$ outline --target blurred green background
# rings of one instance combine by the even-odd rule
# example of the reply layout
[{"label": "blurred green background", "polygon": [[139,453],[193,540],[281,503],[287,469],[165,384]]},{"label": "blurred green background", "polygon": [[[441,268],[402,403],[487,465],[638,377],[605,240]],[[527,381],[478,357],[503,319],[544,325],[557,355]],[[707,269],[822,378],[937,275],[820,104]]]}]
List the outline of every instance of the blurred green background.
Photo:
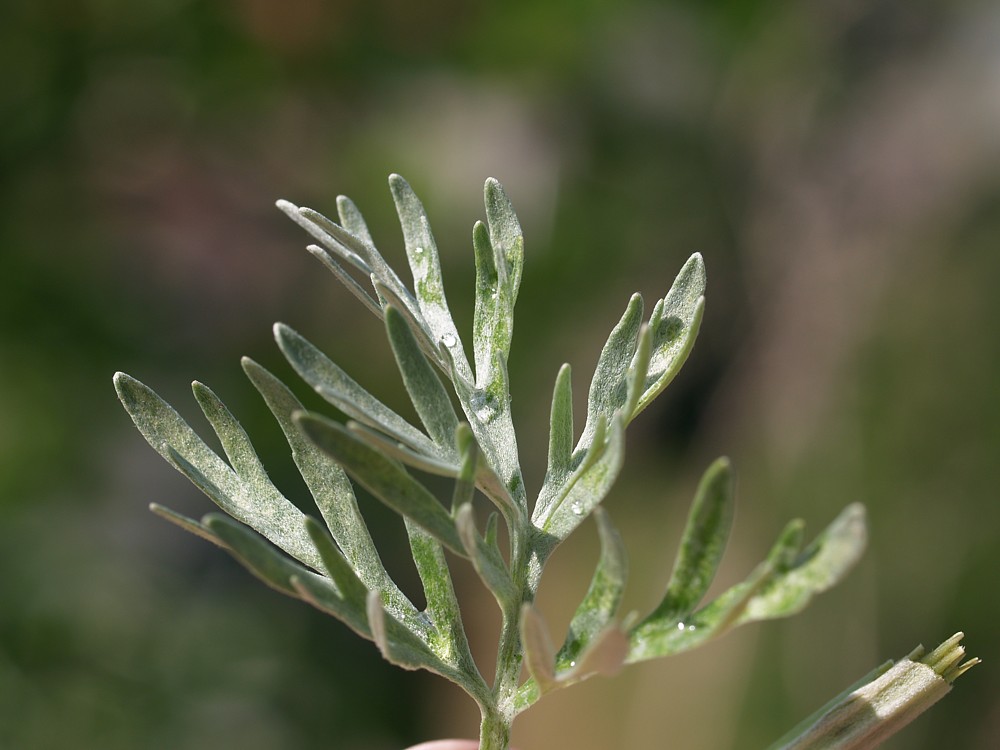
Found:
[{"label": "blurred green background", "polygon": [[[389,260],[402,264],[402,245],[385,181],[393,170],[406,176],[429,208],[459,325],[471,324],[471,230],[487,175],[503,181],[526,229],[527,257],[510,368],[526,478],[537,486],[543,471],[548,403],[557,367],[568,360],[581,398],[600,347],[633,290],[659,298],[691,251],[703,251],[709,268],[708,310],[700,341],[682,375],[630,430],[628,466],[606,505],[630,546],[634,576],[626,604],[642,609],[658,601],[696,479],[715,455],[730,454],[740,474],[740,510],[720,584],[734,583],[758,561],[787,518],[801,515],[816,532],[850,501],[862,500],[870,510],[872,547],[846,583],[793,620],[748,627],[707,648],[556,694],[518,720],[513,741],[522,748],[759,748],[876,664],[965,629],[970,653],[986,658],[945,701],[885,747],[995,749],[1000,743],[1000,601],[1000,460],[1000,6],[988,0],[701,1],[337,2],[42,0],[5,4],[0,20],[0,748],[265,748],[395,750],[424,739],[476,734],[476,709],[458,690],[430,675],[398,672],[337,622],[265,589],[222,553],[147,513],[153,500],[199,517],[211,504],[148,448],[115,401],[110,375],[123,369],[153,386],[201,428],[187,385],[195,377],[211,385],[243,420],[280,485],[305,498],[278,430],[237,364],[244,353],[294,381],[271,341],[269,325],[280,319],[303,332],[388,403],[407,408],[379,326],[303,249],[307,238],[272,207],[279,196],[333,214],[338,192],[356,199]],[[557,632],[590,580],[597,536],[589,524],[554,559],[539,604]],[[488,663],[496,609],[467,570],[457,574],[480,657]],[[401,530],[389,513],[364,505],[391,570],[412,581]]]}]

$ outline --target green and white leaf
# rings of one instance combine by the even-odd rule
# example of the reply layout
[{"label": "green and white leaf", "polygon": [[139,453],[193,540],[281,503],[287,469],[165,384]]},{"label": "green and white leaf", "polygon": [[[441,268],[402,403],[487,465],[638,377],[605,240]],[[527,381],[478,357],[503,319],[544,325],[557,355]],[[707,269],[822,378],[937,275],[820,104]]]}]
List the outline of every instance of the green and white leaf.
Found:
[{"label": "green and white leaf", "polygon": [[652,354],[644,388],[632,417],[645,409],[674,378],[693,348],[703,317],[706,280],[705,266],[701,254],[695,253],[683,266],[666,296],[654,306],[649,323],[652,334]]},{"label": "green and white leaf", "polygon": [[325,399],[350,417],[372,428],[383,432],[421,452],[434,456],[440,456],[441,452],[429,438],[361,387],[316,347],[289,327],[282,324],[275,324],[274,331],[276,340],[286,358],[299,375]]},{"label": "green and white leaf", "polygon": [[722,560],[734,516],[734,483],[730,463],[727,458],[720,458],[709,467],[699,485],[681,541],[667,590],[660,604],[645,620],[674,624],[690,614],[706,594]]},{"label": "green and white leaf", "polygon": [[571,620],[565,640],[556,657],[557,670],[566,671],[575,668],[583,652],[614,623],[623,596],[628,573],[627,555],[620,535],[611,522],[607,512],[599,506],[593,512],[600,538],[600,557],[588,590]]},{"label": "green and white leaf", "polygon": [[310,567],[317,568],[320,562],[304,530],[304,515],[275,489],[266,476],[258,472],[259,463],[242,429],[232,416],[215,399],[215,406],[207,410],[215,428],[225,436],[223,442],[237,459],[242,476],[210,449],[177,412],[145,385],[123,373],[117,373],[114,380],[120,400],[147,442],[171,464],[185,474],[225,512],[252,527],[283,550]]},{"label": "green and white leaf", "polygon": [[406,253],[413,277],[415,297],[422,317],[433,340],[437,341],[449,349],[458,371],[464,378],[471,379],[471,371],[461,343],[461,338],[450,312],[445,295],[438,251],[424,207],[407,182],[400,175],[394,174],[389,177],[390,188],[400,222],[405,243]]},{"label": "green and white leaf", "polygon": [[451,400],[440,379],[427,359],[402,315],[395,307],[388,305],[384,310],[386,331],[399,369],[402,375],[406,389],[422,423],[441,453],[457,460],[458,454],[455,442],[455,434],[458,422]]},{"label": "green and white leaf", "polygon": [[351,477],[389,507],[420,525],[452,551],[464,557],[465,553],[452,517],[431,493],[405,471],[402,465],[374,449],[341,424],[310,413],[297,413],[294,418],[309,439],[343,467]]}]

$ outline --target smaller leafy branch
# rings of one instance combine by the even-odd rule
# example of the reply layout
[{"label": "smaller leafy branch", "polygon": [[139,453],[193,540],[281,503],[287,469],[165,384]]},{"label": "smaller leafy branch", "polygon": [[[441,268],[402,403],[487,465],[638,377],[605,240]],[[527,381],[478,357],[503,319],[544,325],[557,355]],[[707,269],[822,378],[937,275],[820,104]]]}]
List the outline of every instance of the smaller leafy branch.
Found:
[{"label": "smaller leafy branch", "polygon": [[[565,364],[555,376],[546,473],[533,504],[523,482],[511,412],[507,365],[525,250],[520,225],[500,184],[491,178],[485,185],[486,222],[476,222],[472,234],[476,271],[471,361],[448,308],[437,249],[423,206],[403,178],[393,175],[389,183],[401,225],[413,289],[408,288],[377,250],[360,212],[347,197],[337,198],[338,222],[281,200],[277,206],[316,240],[308,249],[382,324],[421,427],[394,412],[291,327],[275,324],[275,341],[297,375],[348,419],[345,424],[304,408],[287,384],[247,357],[242,367],[283,431],[320,518],[305,514],[274,486],[240,423],[206,385],[193,383],[194,397],[223,447],[224,458],[211,449],[171,406],[138,380],[119,372],[114,379],[119,398],[148,443],[222,509],[197,521],[155,504],[153,512],[226,550],[268,585],[330,614],[376,645],[386,660],[405,668],[430,670],[459,684],[481,707],[481,748],[507,748],[512,719],[546,693],[630,663],[685,652],[746,623],[791,615],[842,578],[860,556],[867,540],[863,507],[850,505],[817,538],[803,547],[803,523],[792,521],[750,576],[707,603],[702,603],[721,561],[733,519],[733,473],[726,458],[712,463],[699,484],[664,597],[645,617],[618,613],[629,569],[622,541],[602,503],[622,468],[626,428],[673,379],[694,345],[704,311],[705,268],[700,254],[691,257],[646,319],[641,295],[633,295],[602,350],[589,385],[585,422],[579,433],[574,425],[570,366]],[[558,545],[588,518],[594,517],[602,549],[589,587],[559,648],[533,603],[545,564]],[[487,682],[472,658],[449,568],[456,557],[469,561],[497,602],[502,622],[495,676]],[[426,603],[420,611],[387,573],[358,505],[353,487],[359,486],[402,516]],[[454,483],[450,502],[442,502],[421,482],[420,473],[449,477]],[[478,492],[495,506],[483,529],[478,525],[473,503]],[[506,524],[509,542],[502,551],[498,539],[499,517]]]}]

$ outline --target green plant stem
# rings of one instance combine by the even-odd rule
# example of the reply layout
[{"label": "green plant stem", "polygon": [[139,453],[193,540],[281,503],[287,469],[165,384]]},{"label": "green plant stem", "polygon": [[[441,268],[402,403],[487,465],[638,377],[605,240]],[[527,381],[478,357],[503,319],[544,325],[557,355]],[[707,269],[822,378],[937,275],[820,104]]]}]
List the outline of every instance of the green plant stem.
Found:
[{"label": "green plant stem", "polygon": [[529,523],[522,517],[520,523],[511,524],[511,577],[520,592],[516,600],[507,602],[502,607],[502,621],[493,691],[494,704],[483,708],[480,738],[480,750],[508,750],[511,726],[518,712],[514,704],[523,662],[523,652],[520,640],[519,628],[521,605],[533,600],[534,588],[530,585],[528,573],[529,536],[525,527]]},{"label": "green plant stem", "polygon": [[483,709],[480,733],[480,750],[508,750],[511,730],[511,721],[501,711],[494,709]]}]

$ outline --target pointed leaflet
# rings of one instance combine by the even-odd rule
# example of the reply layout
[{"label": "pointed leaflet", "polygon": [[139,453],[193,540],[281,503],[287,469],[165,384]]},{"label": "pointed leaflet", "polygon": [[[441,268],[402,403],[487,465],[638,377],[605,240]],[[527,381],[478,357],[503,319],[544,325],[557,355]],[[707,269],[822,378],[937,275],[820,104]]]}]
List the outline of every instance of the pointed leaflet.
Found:
[{"label": "pointed leaflet", "polygon": [[510,309],[507,315],[512,316],[513,307],[517,297],[523,268],[524,249],[523,234],[518,220],[509,199],[499,181],[490,177],[484,184],[484,199],[490,238],[495,254],[495,264],[499,272],[500,280],[507,291],[505,298],[509,300]]},{"label": "pointed leaflet", "polygon": [[366,605],[367,588],[357,575],[331,537],[315,519],[307,517],[305,525],[307,533],[312,541],[323,563],[323,568],[334,582],[340,597],[363,611]]},{"label": "pointed leaflet", "polygon": [[[590,386],[588,398],[587,420],[575,452],[586,451],[593,437],[598,420],[602,417],[609,421],[616,412],[626,405],[628,398],[628,371],[635,354],[642,320],[643,304],[641,295],[633,294],[621,319],[612,331],[600,355]],[[626,424],[632,415],[625,413],[624,417]]]},{"label": "pointed leaflet", "polygon": [[341,226],[365,245],[374,248],[374,242],[363,216],[355,204],[347,196],[339,195],[336,200]]},{"label": "pointed leaflet", "polygon": [[387,305],[384,310],[385,325],[390,344],[410,398],[428,434],[443,453],[456,460],[458,456],[454,440],[458,421],[451,400],[440,379],[423,353],[403,317],[395,307]]},{"label": "pointed leaflet", "polygon": [[600,538],[601,552],[598,564],[587,592],[572,618],[565,641],[556,657],[556,662],[558,670],[567,670],[573,667],[583,651],[612,624],[621,601],[628,572],[627,558],[623,542],[604,509],[599,506],[593,512]]},{"label": "pointed leaflet", "polygon": [[[491,501],[495,503],[508,521],[527,515],[527,504],[517,451],[517,445],[510,412],[510,397],[505,385],[499,394],[478,389],[458,373],[450,350],[443,346],[439,348],[449,368],[453,385],[472,432],[485,459],[483,463],[488,471],[478,471],[477,476],[477,485]],[[506,371],[501,369],[506,384]]]},{"label": "pointed leaflet", "polygon": [[487,225],[477,221],[473,230],[473,241],[476,263],[476,299],[474,319],[474,347],[476,370],[476,383],[479,388],[488,388],[497,378],[493,356],[499,356],[505,363],[508,358],[513,330],[513,315],[523,264],[523,238],[520,226],[511,204],[499,183],[494,179],[488,179],[484,187],[484,198],[487,215]]},{"label": "pointed leaflet", "polygon": [[655,620],[648,618],[635,627],[630,634],[631,646],[628,661],[632,662],[674,654],[689,650],[725,633],[729,630],[744,611],[747,604],[779,567],[794,559],[801,545],[803,525],[800,521],[793,521],[785,527],[763,562],[757,565],[744,581],[732,587],[711,602],[682,621],[666,619]]},{"label": "pointed leaflet", "polygon": [[490,241],[488,230],[482,222],[476,222],[473,229],[473,244],[476,267],[476,284],[473,329],[473,344],[477,387],[486,388],[494,379],[494,352],[500,352],[505,358],[509,350],[513,319],[505,313],[511,307],[503,297],[508,291],[501,287],[493,247]]},{"label": "pointed leaflet", "polygon": [[299,413],[294,416],[297,423],[311,441],[340,464],[353,478],[388,506],[417,523],[457,554],[464,556],[464,551],[452,518],[432,494],[408,474],[402,466],[360,440],[342,425],[315,415]]},{"label": "pointed leaflet", "polygon": [[322,263],[327,269],[331,271],[338,280],[377,317],[381,317],[381,308],[374,298],[351,276],[347,273],[339,263],[325,250],[316,245],[308,245],[307,250]]},{"label": "pointed leaflet", "polygon": [[456,430],[455,441],[461,456],[461,462],[459,471],[456,477],[451,509],[453,516],[457,513],[459,508],[473,500],[480,452],[468,423],[460,423]]},{"label": "pointed leaflet", "polygon": [[[383,308],[388,305],[395,307],[406,320],[421,349],[430,361],[434,362],[447,376],[451,375],[447,359],[440,352],[441,342],[435,338],[418,310],[408,308],[403,299],[390,288],[373,278],[373,283],[380,302]],[[455,345],[459,344],[456,338]]]},{"label": "pointed leaflet", "polygon": [[350,481],[339,465],[310,442],[294,422],[292,415],[304,407],[285,385],[267,370],[249,358],[242,358],[243,369],[275,417],[290,446],[293,459],[315,502],[327,526],[353,568],[367,587],[383,592],[389,610],[396,616],[412,624],[418,617],[417,610],[390,578],[384,567],[359,510]]},{"label": "pointed leaflet", "polygon": [[547,487],[560,485],[572,470],[573,432],[573,412],[570,364],[564,364],[559,370],[554,388],[550,416],[550,430],[547,469],[543,485]]},{"label": "pointed leaflet", "polygon": [[218,514],[209,514],[201,522],[221,539],[230,553],[245,567],[261,580],[282,593],[301,599],[334,616],[360,635],[370,637],[366,621],[363,600],[360,607],[356,600],[345,599],[335,588],[329,579],[306,570],[281,554],[259,536],[240,524]]},{"label": "pointed leaflet", "polygon": [[800,520],[788,524],[766,558],[745,581],[731,588],[704,607],[680,622],[646,620],[632,631],[629,662],[669,655],[694,648],[740,624],[790,615],[802,609],[814,595],[826,590],[840,580],[857,561],[865,546],[866,535],[863,506],[855,504],[846,508],[806,550],[799,552],[803,527]]},{"label": "pointed leaflet", "polygon": [[243,493],[255,506],[255,515],[246,523],[266,534],[265,529],[277,529],[278,536],[273,540],[277,545],[311,567],[316,568],[318,561],[303,527],[305,515],[281,493],[270,480],[247,435],[237,420],[216,395],[204,384],[195,381],[192,386],[196,400],[219,438],[230,464],[243,484]]},{"label": "pointed leaflet", "polygon": [[[363,255],[358,253],[323,229],[314,221],[306,216],[304,212],[309,209],[303,209],[286,200],[277,200],[276,207],[309,233],[313,237],[321,242],[344,260],[367,276],[371,275],[374,271]],[[334,224],[328,220],[328,224]]]},{"label": "pointed leaflet", "polygon": [[413,297],[373,245],[312,209],[298,207],[286,201],[278,201],[277,205],[282,211],[324,245],[345,259],[367,276],[371,277],[390,287],[403,299],[406,306],[415,311],[417,307]]},{"label": "pointed leaflet", "polygon": [[400,175],[394,174],[388,179],[404,237],[406,252],[413,277],[415,295],[420,312],[434,340],[444,343],[452,350],[459,372],[466,377],[472,376],[460,344],[460,337],[449,310],[445,295],[437,246],[430,229],[429,222],[423,206],[407,182]]},{"label": "pointed leaflet", "polygon": [[448,477],[455,477],[459,472],[459,467],[456,463],[416,452],[405,445],[381,433],[355,421],[349,421],[345,426],[360,440],[391,458],[395,459],[408,466],[430,474]]},{"label": "pointed leaflet", "polygon": [[621,415],[613,419],[605,437],[605,422],[603,418],[599,420],[589,449],[581,462],[558,495],[543,507],[536,506],[535,523],[541,533],[537,546],[539,559],[543,562],[555,547],[563,540],[585,519],[607,494],[617,477],[624,459],[624,432]]},{"label": "pointed leaflet", "polygon": [[384,659],[407,670],[426,669],[441,675],[461,685],[472,695],[482,694],[483,690],[476,680],[477,675],[465,675],[445,662],[422,641],[385,611],[376,592],[369,592],[367,603],[367,616],[372,636]]},{"label": "pointed leaflet", "polygon": [[864,506],[856,503],[849,506],[799,555],[789,565],[782,565],[749,602],[738,624],[787,616],[801,611],[814,595],[827,590],[841,580],[860,558],[866,545],[867,533]]},{"label": "pointed leaflet", "polygon": [[705,595],[717,571],[725,549],[734,514],[733,478],[729,460],[721,457],[709,467],[699,484],[679,548],[670,581],[663,599],[647,620],[659,620],[674,623],[690,614]]},{"label": "pointed leaflet", "polygon": [[475,525],[473,509],[469,502],[459,507],[456,517],[456,525],[466,553],[471,560],[476,571],[486,586],[495,597],[502,610],[517,602],[518,590],[496,546],[488,541],[479,535]]},{"label": "pointed leaflet", "polygon": [[156,515],[197,536],[218,546],[225,547],[225,544],[206,527],[197,521],[156,503],[151,503],[149,507],[150,511]]},{"label": "pointed leaflet", "polygon": [[704,309],[704,295],[706,280],[704,262],[700,254],[695,253],[683,266],[666,297],[655,305],[649,324],[652,334],[652,355],[642,394],[639,398],[633,417],[647,407],[675,376],[691,351],[701,323]]},{"label": "pointed leaflet", "polygon": [[273,488],[269,481],[259,475],[253,465],[258,462],[241,427],[223,407],[215,412],[219,427],[246,473],[242,477],[204,443],[178,413],[144,384],[123,373],[116,373],[114,381],[120,400],[147,442],[171,464],[191,479],[226,513],[256,529],[267,538],[304,563],[314,567],[319,562],[302,528],[303,514]]},{"label": "pointed leaflet", "polygon": [[405,523],[413,559],[422,583],[427,606],[425,611],[435,626],[427,640],[430,647],[441,659],[461,672],[481,678],[471,653],[449,569],[440,543],[415,523],[407,518]]},{"label": "pointed leaflet", "polygon": [[421,452],[437,456],[440,452],[429,438],[361,387],[317,348],[293,330],[282,324],[275,324],[274,331],[276,340],[286,358],[299,375],[317,391],[321,396],[353,419],[390,435]]}]

